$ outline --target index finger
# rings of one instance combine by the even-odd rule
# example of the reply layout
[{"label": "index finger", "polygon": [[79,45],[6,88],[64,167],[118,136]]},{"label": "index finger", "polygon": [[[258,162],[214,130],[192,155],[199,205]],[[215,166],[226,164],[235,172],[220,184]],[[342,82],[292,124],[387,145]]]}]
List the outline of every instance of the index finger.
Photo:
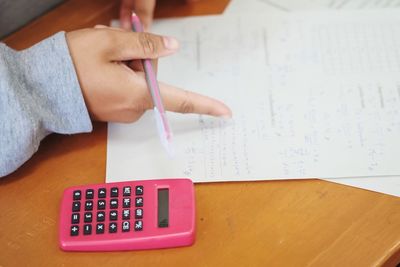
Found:
[{"label": "index finger", "polygon": [[232,118],[232,112],[229,107],[220,101],[207,96],[188,91],[160,82],[159,84],[164,105],[167,110],[180,113],[193,113],[202,114],[221,117],[228,118]]}]

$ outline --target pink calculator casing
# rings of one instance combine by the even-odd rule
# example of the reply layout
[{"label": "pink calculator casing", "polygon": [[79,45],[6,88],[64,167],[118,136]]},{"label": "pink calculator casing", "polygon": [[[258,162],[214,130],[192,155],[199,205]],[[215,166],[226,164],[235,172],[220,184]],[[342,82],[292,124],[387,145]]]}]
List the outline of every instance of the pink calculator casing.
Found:
[{"label": "pink calculator casing", "polygon": [[[64,191],[61,207],[60,216],[59,234],[60,248],[66,251],[111,251],[134,250],[152,249],[185,246],[193,244],[195,237],[195,208],[194,187],[191,179],[161,179],[159,180],[148,180],[124,182],[90,185],[77,186],[69,188]],[[73,191],[79,189],[83,191],[89,188],[96,190],[103,187],[110,188],[114,186],[121,188],[124,186],[135,186],[140,185],[144,186],[143,222],[143,231],[137,231],[110,233],[99,234],[93,233],[89,235],[70,236],[73,195]],[[157,195],[158,189],[164,189],[169,188],[169,226],[165,228],[159,228],[157,222]],[[97,213],[97,205],[93,205],[93,214]],[[107,204],[110,198],[108,191],[106,199]],[[79,224],[80,228],[83,228],[83,219]],[[122,208],[120,204],[117,210],[121,213]],[[85,197],[82,193],[82,199],[84,203]],[[94,217],[93,225],[96,219]]]}]

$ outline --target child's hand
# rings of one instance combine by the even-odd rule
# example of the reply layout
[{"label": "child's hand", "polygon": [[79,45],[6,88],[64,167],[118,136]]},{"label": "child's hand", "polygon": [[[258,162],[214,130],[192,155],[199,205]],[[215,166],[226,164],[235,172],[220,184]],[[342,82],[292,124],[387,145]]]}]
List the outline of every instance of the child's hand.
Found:
[{"label": "child's hand", "polygon": [[[67,33],[67,39],[70,51],[82,90],[86,105],[93,119],[102,121],[129,122],[135,121],[148,109],[153,107],[151,96],[145,80],[143,70],[139,59],[148,58],[155,59],[175,53],[179,45],[175,38],[154,35],[147,33],[134,33],[118,29],[114,29],[102,26],[94,29],[85,29]],[[231,117],[231,110],[219,101],[194,93],[182,90],[172,86],[160,83],[160,88],[164,104],[166,109],[174,112],[207,114],[217,116]]]}]

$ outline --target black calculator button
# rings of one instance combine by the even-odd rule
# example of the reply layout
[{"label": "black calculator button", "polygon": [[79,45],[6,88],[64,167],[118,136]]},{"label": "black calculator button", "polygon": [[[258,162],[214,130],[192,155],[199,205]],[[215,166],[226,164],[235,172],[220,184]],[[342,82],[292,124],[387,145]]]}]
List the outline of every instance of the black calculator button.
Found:
[{"label": "black calculator button", "polygon": [[97,205],[97,209],[100,210],[104,210],[106,207],[106,201],[104,200],[98,200]]},{"label": "black calculator button", "polygon": [[80,218],[80,214],[78,213],[73,213],[71,217],[71,223],[74,224],[79,224]]},{"label": "black calculator button", "polygon": [[85,209],[86,211],[90,211],[93,210],[93,201],[89,200],[90,201],[86,201],[85,204]]},{"label": "black calculator button", "polygon": [[139,220],[140,221],[135,221],[135,228],[134,226],[135,231],[142,231],[143,229],[143,222]]},{"label": "black calculator button", "polygon": [[90,235],[92,231],[92,225],[90,224],[85,224],[84,227],[84,235]]},{"label": "black calculator button", "polygon": [[113,209],[118,208],[118,199],[111,199],[110,202],[110,209]]},{"label": "black calculator button", "polygon": [[84,222],[88,223],[91,222],[92,222],[93,217],[92,219],[92,213],[90,212],[85,212],[84,217]]},{"label": "black calculator button", "polygon": [[138,195],[143,195],[144,191],[144,190],[143,186],[136,186],[135,189],[135,194]]},{"label": "black calculator button", "polygon": [[75,212],[79,212],[80,210],[80,202],[76,201],[74,203],[73,201],[72,207],[72,211]]},{"label": "black calculator button", "polygon": [[100,223],[101,224],[97,224],[96,227],[96,234],[103,234],[104,232],[104,224]]},{"label": "black calculator button", "polygon": [[94,195],[94,190],[92,189],[87,189],[86,192],[86,199],[93,199]]},{"label": "black calculator button", "polygon": [[127,186],[123,187],[123,196],[131,196],[131,187],[130,186]]},{"label": "black calculator button", "polygon": [[105,198],[106,196],[106,188],[100,188],[98,191],[98,198]]},{"label": "black calculator button", "polygon": [[112,189],[111,187],[111,192],[110,196],[113,197],[118,197],[118,188],[117,187],[113,187]]},{"label": "black calculator button", "polygon": [[81,190],[76,190],[74,191],[73,192],[73,200],[81,200]]},{"label": "black calculator button", "polygon": [[142,207],[143,205],[143,197],[136,197],[135,202],[135,207]]},{"label": "black calculator button", "polygon": [[135,219],[142,219],[143,217],[143,209],[139,208],[135,210]]},{"label": "black calculator button", "polygon": [[130,223],[129,221],[126,221],[122,222],[122,231],[125,232],[129,232],[130,230]]},{"label": "black calculator button", "polygon": [[105,221],[105,212],[101,211],[99,212],[97,212],[97,222],[101,222]]},{"label": "black calculator button", "polygon": [[117,223],[113,223],[115,222],[109,224],[109,232],[112,233],[116,233],[117,231]]},{"label": "black calculator button", "polygon": [[123,211],[123,217],[122,215],[123,220],[129,220],[130,218],[130,210],[128,209],[124,210]]},{"label": "black calculator button", "polygon": [[129,198],[124,198],[123,201],[123,208],[130,208],[131,206],[131,199]]},{"label": "black calculator button", "polygon": [[111,211],[110,210],[109,216],[109,220],[110,220],[114,221],[118,219],[118,212],[115,210]]},{"label": "black calculator button", "polygon": [[79,234],[79,226],[75,225],[74,225],[72,226],[71,227],[71,233],[70,231],[71,236],[78,236]]}]

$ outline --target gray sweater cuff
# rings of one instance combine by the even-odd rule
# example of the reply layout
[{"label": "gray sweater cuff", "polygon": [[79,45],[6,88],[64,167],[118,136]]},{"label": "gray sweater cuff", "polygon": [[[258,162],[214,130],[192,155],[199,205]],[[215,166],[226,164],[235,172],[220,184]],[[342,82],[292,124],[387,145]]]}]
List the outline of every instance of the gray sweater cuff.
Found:
[{"label": "gray sweater cuff", "polygon": [[84,101],[79,83],[66,41],[65,32],[59,32],[27,50],[22,51],[18,54],[26,81],[28,93],[33,97],[36,104],[37,111],[40,115],[44,127],[47,131],[65,134],[71,134],[92,131],[92,124]]},{"label": "gray sweater cuff", "polygon": [[8,174],[15,170],[33,155],[37,150],[42,139],[52,132],[64,134],[71,134],[92,131],[91,121],[85,105],[81,90],[69,52],[64,32],[60,32],[49,38],[26,50],[17,52],[0,43],[0,177]]}]

